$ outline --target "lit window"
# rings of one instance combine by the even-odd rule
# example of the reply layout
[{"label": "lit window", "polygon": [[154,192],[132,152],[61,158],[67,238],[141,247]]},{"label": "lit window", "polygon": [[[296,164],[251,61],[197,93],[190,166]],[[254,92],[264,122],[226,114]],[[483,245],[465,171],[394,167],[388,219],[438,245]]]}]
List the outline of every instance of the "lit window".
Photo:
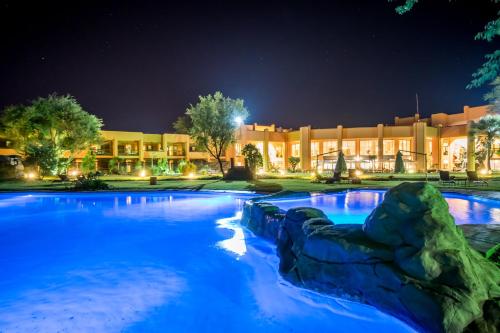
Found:
[{"label": "lit window", "polygon": [[319,142],[312,142],[311,145],[311,157],[317,157],[315,156],[319,155]]},{"label": "lit window", "polygon": [[399,140],[399,148],[398,148],[402,153],[404,155],[410,155],[411,147],[411,140],[401,139],[403,140]]},{"label": "lit window", "polygon": [[395,149],[395,144],[394,140],[383,140],[383,155],[393,155],[395,154],[394,147]]},{"label": "lit window", "polygon": [[300,157],[300,144],[298,143],[294,144],[292,144],[291,149],[292,147],[291,152],[291,156],[296,157]]},{"label": "lit window", "polygon": [[378,141],[376,140],[361,140],[360,143],[360,155],[367,155],[369,156],[378,154]]},{"label": "lit window", "polygon": [[236,143],[235,146],[235,152],[236,156],[240,156],[241,154],[241,145],[240,143]]},{"label": "lit window", "polygon": [[327,153],[334,152],[332,155],[336,155],[337,154],[336,152],[338,149],[338,142],[336,141],[327,141],[323,142],[323,153]]},{"label": "lit window", "polygon": [[356,154],[356,142],[352,140],[344,140],[346,141],[342,141],[342,150],[345,156],[352,156]]}]

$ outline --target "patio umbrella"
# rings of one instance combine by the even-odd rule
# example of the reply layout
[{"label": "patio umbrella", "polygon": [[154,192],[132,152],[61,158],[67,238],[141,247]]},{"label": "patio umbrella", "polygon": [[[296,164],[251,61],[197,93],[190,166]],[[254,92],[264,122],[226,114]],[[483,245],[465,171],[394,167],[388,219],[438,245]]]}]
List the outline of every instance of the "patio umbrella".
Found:
[{"label": "patio umbrella", "polygon": [[402,152],[400,151],[397,152],[394,171],[396,173],[405,173],[405,169]]},{"label": "patio umbrella", "polygon": [[342,151],[339,152],[339,153],[337,162],[335,168],[334,172],[346,172],[347,170],[347,166],[345,160],[344,155]]}]

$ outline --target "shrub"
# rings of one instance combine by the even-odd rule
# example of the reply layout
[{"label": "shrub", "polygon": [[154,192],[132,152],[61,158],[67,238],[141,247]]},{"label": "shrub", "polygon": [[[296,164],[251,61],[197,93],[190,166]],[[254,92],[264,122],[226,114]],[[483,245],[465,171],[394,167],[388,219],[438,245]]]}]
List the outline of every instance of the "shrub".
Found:
[{"label": "shrub", "polygon": [[82,170],[84,174],[88,174],[92,172],[96,171],[96,162],[97,160],[95,155],[90,149],[85,156],[82,161]]},{"label": "shrub", "polygon": [[246,144],[243,148],[241,152],[245,159],[248,166],[252,172],[255,172],[257,167],[261,167],[263,164],[263,158],[260,152],[256,146],[252,144]]},{"label": "shrub", "polygon": [[191,173],[195,173],[197,169],[196,165],[193,163],[189,161],[181,160],[179,163],[178,167],[179,173],[184,174],[182,175],[187,175]]},{"label": "shrub", "polygon": [[297,165],[300,163],[300,158],[298,157],[290,156],[288,160],[289,163],[291,168],[291,172],[295,172],[296,170]]},{"label": "shrub", "polygon": [[105,182],[99,179],[95,178],[86,178],[82,177],[77,180],[74,184],[74,185],[73,189],[79,191],[89,191],[102,190],[106,190],[110,188],[110,186]]}]

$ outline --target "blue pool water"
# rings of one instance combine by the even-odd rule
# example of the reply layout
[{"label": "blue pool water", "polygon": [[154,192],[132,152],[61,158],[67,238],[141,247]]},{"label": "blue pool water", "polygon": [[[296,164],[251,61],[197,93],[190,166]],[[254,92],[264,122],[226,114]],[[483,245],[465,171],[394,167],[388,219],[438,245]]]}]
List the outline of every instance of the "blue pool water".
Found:
[{"label": "blue pool water", "polygon": [[[327,194],[320,194],[309,197],[274,200],[270,200],[276,205],[286,210],[295,207],[315,207],[323,210],[328,217],[337,224],[353,223],[362,224],[374,208],[383,201],[385,191],[379,190],[359,190]],[[450,193],[445,193],[444,196],[448,203],[452,215],[454,216],[456,224],[500,224],[500,201],[472,196]]]},{"label": "blue pool water", "polygon": [[140,193],[59,194],[0,194],[0,332],[243,332],[412,332],[405,324],[368,306],[326,296],[292,286],[282,279],[277,271],[278,261],[273,246],[239,227],[238,216],[244,201],[249,195],[237,194],[172,192]]}]

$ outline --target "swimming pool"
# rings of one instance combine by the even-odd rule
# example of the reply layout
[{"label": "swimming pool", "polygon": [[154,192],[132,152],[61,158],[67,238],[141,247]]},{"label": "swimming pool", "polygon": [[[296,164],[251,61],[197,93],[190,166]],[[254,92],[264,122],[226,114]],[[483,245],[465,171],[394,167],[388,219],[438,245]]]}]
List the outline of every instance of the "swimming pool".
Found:
[{"label": "swimming pool", "polygon": [[413,332],[410,328],[398,320],[368,306],[322,295],[295,287],[282,279],[277,271],[278,260],[274,246],[239,227],[238,219],[244,200],[255,195],[214,193],[170,192],[140,193],[0,194],[0,332],[241,332]]},{"label": "swimming pool", "polygon": [[[355,191],[346,191],[328,194],[319,194],[308,197],[284,199],[272,200],[267,200],[281,208],[287,210],[294,207],[314,207],[323,210],[328,217],[336,224],[346,224],[351,223],[358,224],[362,224],[375,207],[383,201],[385,191],[381,190],[357,190]],[[456,224],[500,224],[500,201],[473,196],[451,193],[444,193],[444,196],[448,203],[452,215],[454,216]]]}]

